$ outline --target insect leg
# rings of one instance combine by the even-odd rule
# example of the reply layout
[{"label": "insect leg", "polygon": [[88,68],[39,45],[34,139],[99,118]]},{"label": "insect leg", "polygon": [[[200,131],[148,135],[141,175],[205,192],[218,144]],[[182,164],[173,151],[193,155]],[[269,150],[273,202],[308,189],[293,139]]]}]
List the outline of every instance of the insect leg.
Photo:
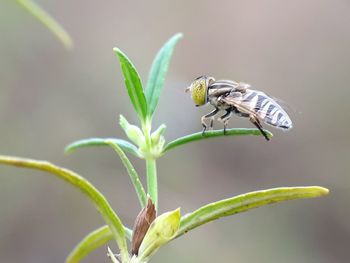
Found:
[{"label": "insect leg", "polygon": [[260,122],[255,116],[251,115],[250,114],[249,118],[252,123],[258,128],[267,141],[269,141],[270,140],[265,131],[264,131],[262,126]]},{"label": "insect leg", "polygon": [[227,109],[225,114],[219,118],[218,117],[218,121],[222,122],[224,125],[224,134],[226,134],[226,130],[228,122],[232,115],[232,108],[228,109]]},{"label": "insect leg", "polygon": [[[219,109],[217,108],[216,107],[213,111],[205,115],[201,118],[201,122],[203,127],[202,136],[204,136],[204,134],[207,128],[207,123],[206,125],[205,120],[214,116],[218,113]],[[210,124],[210,128],[212,128],[213,122],[213,120],[211,120]]]},{"label": "insect leg", "polygon": [[211,117],[210,122],[209,129],[212,130],[213,128],[214,119],[215,118]]}]

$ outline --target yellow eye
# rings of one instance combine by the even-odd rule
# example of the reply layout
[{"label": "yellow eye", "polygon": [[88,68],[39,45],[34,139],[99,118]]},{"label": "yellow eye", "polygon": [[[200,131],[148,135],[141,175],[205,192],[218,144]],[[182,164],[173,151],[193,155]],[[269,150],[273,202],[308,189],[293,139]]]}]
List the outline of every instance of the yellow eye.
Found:
[{"label": "yellow eye", "polygon": [[191,93],[191,96],[196,105],[198,106],[206,104],[207,100],[207,91],[208,87],[207,85],[207,81],[206,77],[203,77],[199,79],[194,81],[191,85],[190,89]]}]

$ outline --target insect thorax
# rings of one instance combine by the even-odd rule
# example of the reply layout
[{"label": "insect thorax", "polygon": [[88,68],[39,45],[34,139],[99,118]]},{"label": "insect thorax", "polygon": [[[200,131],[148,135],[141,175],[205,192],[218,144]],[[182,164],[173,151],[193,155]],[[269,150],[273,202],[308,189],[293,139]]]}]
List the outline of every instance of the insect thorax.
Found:
[{"label": "insect thorax", "polygon": [[220,110],[226,110],[232,108],[232,105],[228,105],[228,104],[221,100],[221,97],[211,96],[209,94],[208,98],[208,102],[213,106],[219,109]]},{"label": "insect thorax", "polygon": [[239,92],[237,92],[237,87],[230,82],[224,81],[220,81],[218,82],[214,82],[212,86],[211,84],[208,89],[208,102],[212,105],[220,110],[226,110],[234,107],[223,100],[226,96],[229,96],[234,93],[240,97],[243,95]]}]

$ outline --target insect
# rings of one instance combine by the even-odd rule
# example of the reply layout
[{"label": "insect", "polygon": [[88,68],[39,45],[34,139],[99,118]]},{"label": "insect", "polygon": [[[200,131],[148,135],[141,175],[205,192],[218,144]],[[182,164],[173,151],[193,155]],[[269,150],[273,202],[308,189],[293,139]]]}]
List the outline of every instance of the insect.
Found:
[{"label": "insect", "polygon": [[261,123],[262,121],[268,124],[284,130],[288,130],[292,128],[292,122],[288,115],[276,101],[261,91],[250,89],[250,84],[228,80],[216,80],[212,77],[202,76],[195,79],[192,83],[186,90],[186,92],[190,92],[193,100],[197,107],[209,103],[216,108],[215,109],[201,118],[201,121],[203,128],[202,134],[203,136],[208,127],[205,120],[210,119],[209,129],[212,129],[215,116],[221,111],[225,111],[225,115],[223,115],[216,119],[224,124],[224,135],[226,132],[227,124],[233,113],[239,116],[248,118],[260,131],[267,141],[269,138],[267,134],[264,130]]}]

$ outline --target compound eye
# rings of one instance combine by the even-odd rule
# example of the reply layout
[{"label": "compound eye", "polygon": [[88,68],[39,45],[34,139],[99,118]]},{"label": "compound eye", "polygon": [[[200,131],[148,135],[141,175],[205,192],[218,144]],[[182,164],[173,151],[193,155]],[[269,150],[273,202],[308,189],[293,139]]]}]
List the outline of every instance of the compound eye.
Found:
[{"label": "compound eye", "polygon": [[195,105],[199,105],[197,106],[204,105],[206,102],[206,95],[207,87],[204,79],[201,79],[196,81],[194,86],[192,90],[192,98],[195,103]]}]

